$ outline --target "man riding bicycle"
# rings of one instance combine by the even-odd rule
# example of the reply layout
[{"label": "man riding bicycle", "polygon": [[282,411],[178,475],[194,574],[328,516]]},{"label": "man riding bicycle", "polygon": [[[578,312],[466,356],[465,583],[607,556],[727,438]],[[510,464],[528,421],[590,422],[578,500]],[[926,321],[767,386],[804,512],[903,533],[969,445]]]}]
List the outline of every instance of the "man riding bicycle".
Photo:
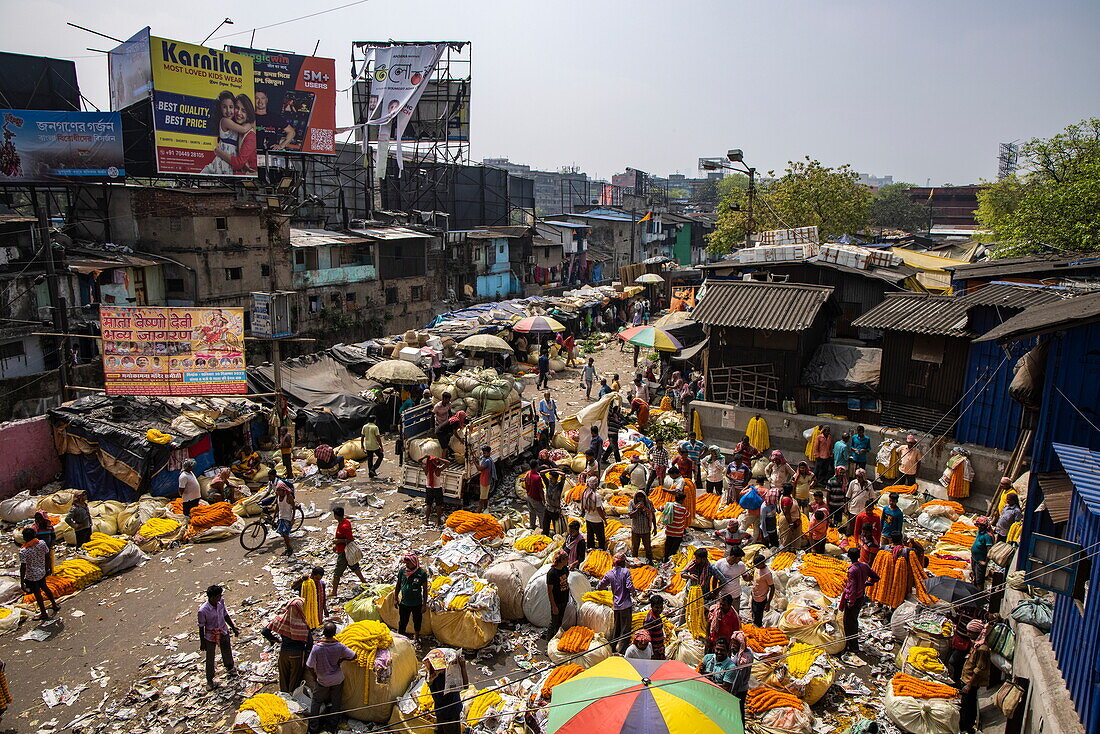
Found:
[{"label": "man riding bicycle", "polygon": [[282,538],[286,549],[284,555],[288,556],[292,555],[293,549],[290,539],[291,530],[295,519],[295,511],[298,506],[296,501],[294,488],[291,482],[276,475],[274,461],[267,462],[270,478],[268,488],[272,495],[259,502],[266,512],[271,510],[273,505],[277,514],[276,531]]}]

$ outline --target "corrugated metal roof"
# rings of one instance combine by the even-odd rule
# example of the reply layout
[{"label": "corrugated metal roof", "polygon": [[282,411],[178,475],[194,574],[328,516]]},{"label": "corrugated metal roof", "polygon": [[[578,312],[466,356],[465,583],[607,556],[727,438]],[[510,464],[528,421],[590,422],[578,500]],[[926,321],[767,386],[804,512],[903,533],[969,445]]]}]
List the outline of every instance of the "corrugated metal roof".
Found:
[{"label": "corrugated metal roof", "polygon": [[418,238],[429,238],[428,234],[418,231],[402,227],[362,227],[350,230],[353,232],[377,240],[392,240]]},{"label": "corrugated metal roof", "polygon": [[1067,522],[1069,518],[1073,483],[1065,472],[1038,473],[1037,480],[1043,492],[1043,504],[1052,522],[1058,524]]},{"label": "corrugated metal roof", "polygon": [[884,329],[931,335],[962,337],[974,336],[967,326],[967,311],[970,306],[958,297],[913,293],[886,293],[884,301],[852,322],[853,326],[874,329]]},{"label": "corrugated metal roof", "polygon": [[331,245],[340,245],[357,244],[367,242],[363,237],[334,231],[315,229],[305,229],[291,228],[290,233],[290,239],[292,247],[313,247]]},{"label": "corrugated metal roof", "polygon": [[1047,274],[1059,271],[1070,271],[1093,268],[1100,268],[1100,256],[1082,254],[1069,257],[1062,255],[1033,255],[1024,257],[987,260],[982,262],[953,265],[947,269],[954,271],[955,279],[995,278],[1006,275],[1022,275],[1027,276],[1039,273]]},{"label": "corrugated metal roof", "polygon": [[834,289],[828,286],[742,282],[711,281],[706,284],[706,293],[693,312],[693,318],[705,324],[722,326],[781,331],[801,331],[809,328]]},{"label": "corrugated metal roof", "polygon": [[1053,443],[1052,445],[1064,469],[1073,483],[1074,487],[1092,513],[1100,515],[1100,452],[1090,450],[1083,447],[1065,444]]},{"label": "corrugated metal roof", "polygon": [[980,337],[974,341],[1011,341],[1050,331],[1068,328],[1100,320],[1100,292],[1076,296],[1074,298],[1030,307]]},{"label": "corrugated metal roof", "polygon": [[961,299],[972,305],[998,306],[1008,308],[1021,309],[1062,300],[1075,296],[1076,292],[1064,289],[1056,289],[1040,286],[1031,286],[1006,283],[990,283],[961,296]]},{"label": "corrugated metal roof", "polygon": [[557,226],[576,229],[591,228],[591,225],[570,222],[545,220],[542,223],[549,225]]}]

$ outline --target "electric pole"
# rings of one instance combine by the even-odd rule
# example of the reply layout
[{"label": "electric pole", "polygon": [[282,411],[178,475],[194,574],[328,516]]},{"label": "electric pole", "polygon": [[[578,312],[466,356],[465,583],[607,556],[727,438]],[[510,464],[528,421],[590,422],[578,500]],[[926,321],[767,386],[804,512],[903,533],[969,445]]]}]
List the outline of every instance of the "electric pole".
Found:
[{"label": "electric pole", "polygon": [[66,299],[61,295],[54,257],[53,245],[49,230],[49,194],[46,192],[44,205],[39,201],[37,188],[32,187],[30,191],[34,213],[37,219],[36,231],[38,241],[43,253],[53,326],[62,333],[59,360],[59,381],[61,398],[63,402],[69,399],[71,349],[69,337],[68,307]]}]

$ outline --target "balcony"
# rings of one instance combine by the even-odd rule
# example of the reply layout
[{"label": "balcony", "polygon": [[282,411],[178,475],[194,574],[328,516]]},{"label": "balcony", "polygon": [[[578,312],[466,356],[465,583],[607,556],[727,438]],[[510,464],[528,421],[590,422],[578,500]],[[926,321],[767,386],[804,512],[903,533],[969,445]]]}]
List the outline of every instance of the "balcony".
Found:
[{"label": "balcony", "polygon": [[292,272],[292,285],[296,288],[305,288],[329,286],[370,281],[377,279],[377,271],[375,265],[350,265],[339,267],[311,270],[303,270]]}]

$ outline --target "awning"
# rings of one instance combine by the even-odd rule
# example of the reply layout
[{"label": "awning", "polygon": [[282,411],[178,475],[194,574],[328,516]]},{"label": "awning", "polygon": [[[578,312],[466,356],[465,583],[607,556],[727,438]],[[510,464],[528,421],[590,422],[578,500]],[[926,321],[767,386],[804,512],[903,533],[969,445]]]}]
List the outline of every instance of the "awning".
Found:
[{"label": "awning", "polygon": [[1083,447],[1065,444],[1053,443],[1052,445],[1065,471],[1078,494],[1092,513],[1100,515],[1100,453]]},{"label": "awning", "polygon": [[346,245],[366,243],[370,241],[362,237],[333,231],[312,229],[291,229],[290,234],[291,247],[312,247],[338,245]]},{"label": "awning", "polygon": [[705,338],[703,341],[693,346],[681,350],[671,356],[671,359],[677,361],[688,361],[696,356],[706,347],[709,342],[709,338]]},{"label": "awning", "polygon": [[369,228],[363,227],[350,230],[356,234],[376,240],[381,240],[420,239],[429,238],[428,234],[414,230],[402,227],[375,227]]},{"label": "awning", "polygon": [[693,312],[693,318],[704,324],[738,328],[796,332],[808,329],[835,290],[830,286],[766,283],[739,281],[707,281],[706,292]]},{"label": "awning", "polygon": [[82,274],[87,274],[125,267],[147,267],[159,264],[154,261],[131,256],[127,256],[125,260],[119,259],[85,258],[67,258],[66,265],[70,271]]},{"label": "awning", "polygon": [[1037,478],[1038,483],[1043,492],[1043,505],[1053,523],[1058,524],[1067,522],[1069,518],[1073,484],[1068,474],[1064,472],[1040,473]]}]

